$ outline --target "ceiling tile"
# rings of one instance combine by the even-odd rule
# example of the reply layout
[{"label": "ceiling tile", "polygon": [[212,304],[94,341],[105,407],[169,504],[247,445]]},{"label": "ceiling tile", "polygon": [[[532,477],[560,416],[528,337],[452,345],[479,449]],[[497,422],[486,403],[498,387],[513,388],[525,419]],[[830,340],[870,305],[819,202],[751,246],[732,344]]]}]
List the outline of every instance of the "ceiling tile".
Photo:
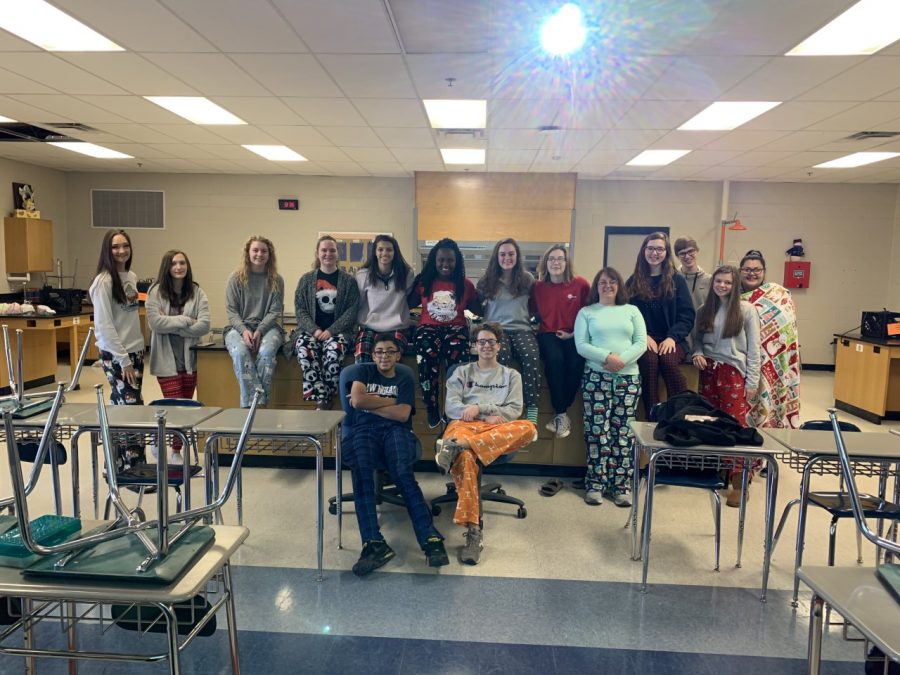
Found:
[{"label": "ceiling tile", "polygon": [[779,56],[772,59],[755,72],[725,92],[721,99],[732,101],[750,100],[755,101],[787,101],[863,61],[864,57],[838,56],[808,57],[793,57]]},{"label": "ceiling tile", "polygon": [[781,104],[742,126],[741,130],[779,130],[788,131],[804,129],[811,125],[835,115],[856,105],[852,102],[820,101],[792,101]]},{"label": "ceiling tile", "polygon": [[[508,149],[532,149],[536,150],[540,148],[544,141],[541,133],[534,130],[520,130],[498,129],[489,132],[488,137],[489,146]],[[447,143],[449,142],[441,141],[439,143],[440,147],[453,147]]]},{"label": "ceiling tile", "polygon": [[713,150],[699,149],[691,152],[677,160],[674,163],[687,166],[712,166],[720,164],[736,157],[741,154],[741,151],[735,150]]},{"label": "ceiling tile", "polygon": [[766,64],[769,58],[754,56],[725,56],[718,54],[702,57],[681,57],[673,59],[670,66],[661,76],[642,96],[648,99],[698,100],[703,101],[714,100],[721,97],[724,92]]},{"label": "ceiling tile", "polygon": [[781,151],[771,150],[767,151],[757,150],[742,153],[728,160],[725,160],[721,163],[729,166],[748,167],[761,166],[784,159],[794,154],[794,151],[788,150]]},{"label": "ceiling tile", "polygon": [[398,161],[387,148],[371,147],[341,147],[340,149],[353,161],[361,164],[384,163],[392,163]]},{"label": "ceiling tile", "polygon": [[638,100],[616,123],[616,129],[655,129],[670,130],[679,126],[708,106],[709,102],[693,101],[686,101]]},{"label": "ceiling tile", "polygon": [[279,99],[272,97],[234,97],[220,96],[215,98],[215,102],[251,125],[302,125],[309,123],[304,119]]},{"label": "ceiling tile", "polygon": [[189,59],[179,53],[145,54],[148,59],[165,70],[193,87],[204,96],[262,96],[271,94],[263,86],[240,68],[226,56],[221,54],[193,54]]},{"label": "ceiling tile", "polygon": [[848,135],[853,132],[842,133],[813,131],[800,131],[788,134],[771,143],[761,146],[756,150],[769,151],[790,151],[794,152],[808,150],[840,139]]},{"label": "ceiling tile", "polygon": [[78,122],[90,125],[102,122],[128,122],[129,120],[106,110],[70,96],[36,94],[24,96],[19,95],[12,97],[28,105],[43,109],[49,112],[43,116],[42,122]]},{"label": "ceiling tile", "polygon": [[351,101],[370,125],[374,127],[397,127],[426,128],[430,127],[428,119],[421,101],[409,99],[368,99],[362,98]]},{"label": "ceiling tile", "polygon": [[48,52],[34,53],[15,52],[3,54],[3,68],[16,73],[20,73],[62,93],[73,95],[84,94],[126,94],[127,92],[116,86],[79,68]]},{"label": "ceiling tile", "polygon": [[148,124],[171,122],[173,114],[139,96],[127,95],[119,96],[85,96],[77,97],[85,102],[118,115],[132,122]]},{"label": "ceiling tile", "polygon": [[[729,132],[703,146],[703,150],[731,150],[746,151],[775,142],[789,133],[784,131],[770,131],[748,130],[741,128]],[[662,147],[657,143],[657,147]]]},{"label": "ceiling tile", "polygon": [[466,53],[486,52],[496,45],[496,36],[493,23],[497,16],[495,4],[477,0],[429,0],[425,2],[418,0],[390,0],[390,6],[405,49],[408,53],[421,54],[461,52]]},{"label": "ceiling tile", "polygon": [[373,176],[390,177],[404,177],[409,174],[401,165],[395,162],[366,162],[359,165]]},{"label": "ceiling tile", "polygon": [[565,128],[582,129],[609,129],[614,128],[616,122],[623,117],[634,104],[634,99],[575,99],[560,106],[559,113],[555,123]]},{"label": "ceiling tile", "polygon": [[196,143],[217,144],[222,142],[222,138],[212,131],[198,125],[187,123],[185,124],[174,124],[156,125],[156,128],[171,137],[183,142],[190,143]]},{"label": "ceiling tile", "polygon": [[260,128],[271,135],[283,143],[292,146],[332,146],[333,144],[312,126],[280,125],[262,125]]},{"label": "ceiling tile", "polygon": [[349,176],[358,175],[368,175],[367,171],[354,162],[341,162],[319,161],[317,164],[335,175],[345,175]]},{"label": "ceiling tile", "polygon": [[139,124],[102,123],[94,125],[99,129],[106,132],[137,143],[171,143],[174,139],[170,136],[161,132],[158,128]]},{"label": "ceiling tile", "polygon": [[352,161],[342,149],[330,146],[306,146],[299,152],[310,161],[319,162],[323,161],[336,162],[348,162]]},{"label": "ceiling tile", "polygon": [[4,69],[0,68],[0,92],[7,94],[57,93],[55,89],[45,85],[32,78],[23,76]]},{"label": "ceiling tile", "polygon": [[342,147],[383,147],[383,144],[378,136],[369,127],[322,127],[321,132],[332,144]]},{"label": "ceiling tile", "polygon": [[317,126],[367,126],[366,122],[348,99],[344,98],[283,98],[285,104],[302,116],[309,124]]},{"label": "ceiling tile", "polygon": [[330,77],[313,56],[304,54],[234,54],[230,57],[256,80],[277,96],[328,97],[340,96],[341,92]]},{"label": "ceiling tile", "polygon": [[210,42],[224,52],[307,52],[306,47],[282,16],[268,2],[248,2],[244,0],[162,0],[170,9],[187,23],[193,26]]},{"label": "ceiling tile", "polygon": [[318,57],[323,66],[336,82],[346,96],[353,98],[418,98],[410,80],[402,59],[399,55],[349,55],[323,54]]},{"label": "ceiling tile", "polygon": [[557,124],[564,101],[557,99],[522,99],[516,100],[508,99],[490,100],[487,109],[487,123],[489,129],[525,129],[534,130],[543,125],[552,125]]},{"label": "ceiling tile", "polygon": [[530,165],[534,160],[538,151],[534,149],[513,150],[507,149],[496,149],[490,148],[487,153],[487,158],[490,163],[503,164],[507,165],[514,164]]},{"label": "ceiling tile", "polygon": [[55,5],[128,50],[135,52],[213,52],[216,48],[200,36],[199,32],[180,19],[167,8],[154,0],[117,0],[111,3],[100,0],[53,0]]},{"label": "ceiling tile", "polygon": [[59,57],[76,66],[114,84],[123,90],[140,96],[163,95],[197,96],[198,91],[140,55],[127,52],[115,52],[113,53],[60,53]]},{"label": "ceiling tile", "polygon": [[805,92],[797,98],[804,100],[864,101],[887,93],[900,86],[900,56],[872,56],[855,66],[848,69],[819,86]]},{"label": "ceiling tile", "polygon": [[278,140],[273,136],[260,128],[249,125],[214,125],[207,127],[209,131],[225,141],[240,145],[247,144],[274,145],[280,144]]},{"label": "ceiling tile", "polygon": [[441,162],[441,156],[437,149],[419,148],[391,148],[390,151],[397,161],[405,166],[411,164],[435,164]]},{"label": "ceiling tile", "polygon": [[381,0],[344,0],[337,2],[330,0],[272,0],[274,4],[312,51],[320,53],[395,54],[400,51],[389,17]]},{"label": "ceiling tile", "polygon": [[436,148],[434,136],[431,129],[419,129],[389,128],[379,127],[374,130],[385,145],[392,148]]},{"label": "ceiling tile", "polygon": [[595,148],[605,150],[634,149],[641,150],[645,149],[667,133],[666,131],[657,129],[631,129],[629,130],[618,129],[608,132],[598,143]]},{"label": "ceiling tile", "polygon": [[867,130],[881,129],[884,123],[900,118],[900,101],[894,102],[882,101],[884,102],[869,102],[857,105],[843,112],[808,127],[808,130],[821,130],[828,131],[848,129]]},{"label": "ceiling tile", "polygon": [[724,136],[729,132],[715,131],[681,131],[676,129],[663,135],[653,142],[651,149],[686,149],[693,150],[704,146]]},{"label": "ceiling tile", "polygon": [[[424,99],[435,98],[451,98],[486,99],[490,97],[493,78],[493,56],[487,53],[466,54],[454,53],[426,54],[407,54],[406,59],[412,81],[419,96]],[[453,77],[452,83],[446,80]]]}]

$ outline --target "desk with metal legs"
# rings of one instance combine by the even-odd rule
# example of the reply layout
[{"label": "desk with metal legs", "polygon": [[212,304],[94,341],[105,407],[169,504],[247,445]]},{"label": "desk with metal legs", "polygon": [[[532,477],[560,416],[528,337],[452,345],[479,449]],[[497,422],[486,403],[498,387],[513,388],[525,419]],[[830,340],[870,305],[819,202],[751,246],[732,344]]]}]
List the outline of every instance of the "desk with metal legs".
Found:
[{"label": "desk with metal legs", "polygon": [[[649,560],[649,552],[655,473],[657,464],[668,456],[686,458],[688,466],[692,458],[742,457],[763,459],[767,464],[764,549],[761,593],[760,600],[765,603],[771,559],[775,510],[778,480],[778,464],[774,456],[780,451],[779,445],[764,437],[764,446],[703,446],[675,447],[653,438],[656,423],[631,421],[630,425],[634,433],[632,499],[631,517],[633,560],[643,559],[642,592],[646,592]],[[637,550],[637,526],[639,475],[638,468],[641,448],[648,453],[648,469],[647,492],[645,500],[640,555]],[[746,499],[742,498],[739,516],[738,553],[737,566],[740,566]]]},{"label": "desk with metal legs", "polygon": [[[184,447],[198,451],[194,428],[201,423],[218,414],[222,409],[217,407],[141,406],[124,406],[108,405],[106,409],[111,434],[139,434],[143,436],[155,435],[157,431],[156,412],[163,411],[166,415],[166,432],[181,438]],[[82,434],[91,433],[94,518],[98,517],[99,504],[98,493],[99,486],[97,453],[100,429],[96,404],[78,414],[73,415],[70,423],[77,428],[71,439],[72,455],[77,454],[79,440]],[[191,507],[190,470],[191,460],[190,451],[182,453],[183,465],[183,495],[184,509],[188,511]],[[162,445],[157,438],[157,446]]]},{"label": "desk with metal legs", "polygon": [[[70,577],[54,578],[23,576],[20,569],[0,567],[0,596],[23,598],[23,619],[0,632],[0,653],[26,657],[30,662],[34,657],[147,662],[153,663],[168,659],[170,674],[181,674],[180,653],[194,637],[189,636],[179,645],[174,605],[185,602],[204,591],[209,581],[221,572],[221,597],[212,605],[211,614],[225,607],[232,669],[234,675],[240,671],[237,643],[236,616],[229,559],[249,534],[248,528],[233,526],[213,526],[216,540],[185,571],[174,583],[159,585],[121,581],[82,581]],[[81,621],[111,621],[105,606],[113,603],[127,605],[134,603],[152,605],[161,610],[167,629],[166,652],[154,655],[126,654],[81,650],[71,643],[71,651],[40,649],[34,643],[34,624],[47,618],[66,623],[74,630]],[[74,603],[97,603],[100,614],[80,611],[70,617]],[[23,633],[24,646],[6,646],[5,641],[20,629]],[[98,524],[85,522],[86,528]]]},{"label": "desk with metal legs", "polygon": [[[76,417],[90,410],[96,410],[96,405],[89,403],[64,403],[58,412],[55,439],[61,441],[66,438],[70,438],[77,425],[75,421]],[[20,419],[14,419],[13,424],[17,431],[22,431],[23,435],[34,432],[37,436],[31,440],[39,442],[41,432],[45,426],[50,411],[46,411],[29,417]],[[80,479],[79,457],[75,448],[70,444],[70,457],[72,480],[73,517],[81,517],[79,480]],[[51,452],[49,456],[49,462],[51,470],[55,510],[56,515],[63,515],[58,469],[55,452]],[[17,435],[20,443],[25,440]]]},{"label": "desk with metal legs", "polygon": [[[790,429],[762,429],[766,434],[789,450],[797,460],[796,467],[802,471],[796,546],[795,573],[792,601],[794,608],[798,603],[800,577],[799,573],[805,544],[805,533],[811,474],[816,473],[839,475],[840,471],[834,433],[829,431]],[[881,432],[858,432],[842,434],[849,459],[857,468],[862,463],[870,463],[868,475],[890,473],[890,464],[900,461],[900,439]],[[900,469],[896,465],[893,470],[895,478],[894,502],[900,501]]]},{"label": "desk with metal legs", "polygon": [[[317,581],[323,581],[324,501],[324,457],[321,439],[334,431],[337,493],[341,494],[342,484],[339,426],[345,414],[340,411],[277,410],[264,409],[257,411],[248,440],[257,439],[278,440],[290,443],[307,442],[314,446],[316,454],[316,512],[317,534]],[[195,426],[195,433],[207,435],[204,447],[207,499],[208,504],[212,494],[218,493],[218,440],[225,438],[238,439],[247,415],[244,409],[226,409],[213,418]],[[239,471],[237,481],[237,501],[238,521],[242,525],[242,479]],[[338,547],[342,546],[340,539],[342,513],[338,499]]]},{"label": "desk with metal legs", "polygon": [[811,607],[808,649],[808,674],[819,675],[823,634],[823,605],[826,603],[867,639],[876,646],[892,661],[900,662],[900,604],[880,581],[872,568],[822,567],[801,567],[796,574],[813,592]]}]

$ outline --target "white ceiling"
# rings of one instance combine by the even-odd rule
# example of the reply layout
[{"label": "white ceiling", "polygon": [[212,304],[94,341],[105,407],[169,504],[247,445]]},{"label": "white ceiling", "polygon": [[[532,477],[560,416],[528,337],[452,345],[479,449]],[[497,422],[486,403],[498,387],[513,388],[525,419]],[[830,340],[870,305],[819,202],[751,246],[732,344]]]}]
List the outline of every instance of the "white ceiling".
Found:
[{"label": "white ceiling", "polygon": [[[97,160],[39,143],[0,143],[0,156],[67,171],[112,171],[407,176],[416,171],[445,171],[439,147],[486,147],[488,171],[577,172],[580,177],[685,180],[745,180],[900,183],[900,158],[854,169],[824,171],[811,166],[861,149],[900,151],[900,140],[847,141],[847,135],[866,130],[900,131],[900,42],[870,57],[784,57],[784,53],[853,4],[853,0],[629,0],[581,2],[593,25],[587,48],[569,62],[543,57],[536,42],[540,20],[559,3],[539,0],[51,0],[57,6],[127,49],[117,53],[48,53],[0,29],[0,115],[39,126],[55,122],[80,122],[97,130],[69,134],[134,156],[136,160]],[[487,98],[489,123],[483,139],[447,139],[429,128],[422,98]],[[785,103],[732,132],[683,132],[676,128],[715,100],[781,100]],[[149,95],[204,95],[248,122],[247,126],[197,126],[142,99]],[[632,169],[623,165],[642,150],[655,148],[694,150],[668,167]],[[241,148],[240,144],[286,144],[310,160],[302,163],[271,163]],[[558,132],[538,132],[540,125],[559,125]]]}]

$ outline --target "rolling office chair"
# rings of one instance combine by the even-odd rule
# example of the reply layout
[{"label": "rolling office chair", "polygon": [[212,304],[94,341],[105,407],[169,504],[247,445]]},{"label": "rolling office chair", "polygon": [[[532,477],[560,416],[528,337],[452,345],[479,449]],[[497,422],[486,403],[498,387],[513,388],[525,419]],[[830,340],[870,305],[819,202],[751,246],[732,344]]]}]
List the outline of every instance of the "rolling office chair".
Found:
[{"label": "rolling office chair", "polygon": [[[144,513],[141,507],[143,497],[147,494],[154,494],[156,490],[156,464],[141,464],[117,475],[117,481],[119,485],[138,493],[138,499],[135,509],[143,520]],[[168,485],[176,491],[176,513],[180,513],[182,509],[182,493],[181,489],[184,481],[182,465],[170,465],[168,469]],[[202,403],[193,399],[177,398],[163,398],[151,401],[147,406],[164,407],[176,406],[189,407],[203,407]],[[198,450],[196,441],[187,436],[193,451],[194,461],[189,467],[189,479],[199,476],[202,470],[199,460]],[[104,510],[104,519],[109,517],[111,502],[108,497]]]},{"label": "rolling office chair", "polygon": [[[809,503],[825,510],[832,516],[829,533],[828,566],[834,566],[836,543],[836,530],[839,519],[854,518],[850,496],[844,489],[844,477],[842,473],[839,491],[810,492],[808,496]],[[858,498],[865,517],[882,521],[887,520],[900,521],[900,506],[879,497],[861,493]],[[800,504],[800,499],[793,499],[786,504],[773,539],[773,552],[790,511],[795,505]],[[800,429],[832,431],[832,422],[828,420],[814,420],[802,423]],[[840,432],[860,432],[860,428],[850,422],[838,421]],[[857,563],[862,565],[862,535],[857,528]]]},{"label": "rolling office chair", "polygon": [[[347,394],[352,382],[363,368],[376,368],[375,363],[361,363],[348,366],[342,369],[339,378],[339,396],[341,408],[345,414],[340,430],[342,447],[346,448],[352,442],[352,420],[355,412],[350,403]],[[376,504],[386,503],[405,508],[405,502],[398,488],[393,484],[389,473],[384,465],[379,462],[375,477],[375,486]],[[338,496],[334,496],[329,499],[328,512],[335,516],[337,512],[336,500]],[[415,461],[420,460],[422,453],[422,445],[416,437],[416,444]],[[348,492],[340,495],[341,502],[353,502],[353,492]]]},{"label": "rolling office chair", "polygon": [[[527,517],[527,510],[523,501],[507,494],[499,482],[482,483],[484,467],[479,463],[478,477],[480,500],[480,507],[485,501],[506,504],[517,506],[516,516],[521,519]],[[458,501],[458,496],[454,482],[450,481],[446,485],[447,492],[431,501],[432,514],[437,517],[441,512],[441,504],[454,503]],[[498,466],[510,462],[518,452],[513,452],[502,456],[495,460],[490,466]],[[462,364],[456,363],[447,370],[445,381],[449,380],[456,368]],[[443,437],[443,432],[439,438]]]}]

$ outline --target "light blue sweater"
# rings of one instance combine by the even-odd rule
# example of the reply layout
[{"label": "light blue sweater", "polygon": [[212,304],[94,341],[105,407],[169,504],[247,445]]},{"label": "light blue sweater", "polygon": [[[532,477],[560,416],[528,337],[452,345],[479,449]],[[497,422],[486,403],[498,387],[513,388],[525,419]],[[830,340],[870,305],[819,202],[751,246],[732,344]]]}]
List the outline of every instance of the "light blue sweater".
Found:
[{"label": "light blue sweater", "polygon": [[630,304],[620,305],[605,305],[594,303],[581,309],[576,318],[574,330],[574,338],[577,352],[586,359],[586,365],[592,369],[602,372],[611,372],[603,365],[611,352],[616,354],[627,364],[616,374],[623,375],[639,375],[637,361],[647,348],[647,334],[644,320],[638,308]]}]

